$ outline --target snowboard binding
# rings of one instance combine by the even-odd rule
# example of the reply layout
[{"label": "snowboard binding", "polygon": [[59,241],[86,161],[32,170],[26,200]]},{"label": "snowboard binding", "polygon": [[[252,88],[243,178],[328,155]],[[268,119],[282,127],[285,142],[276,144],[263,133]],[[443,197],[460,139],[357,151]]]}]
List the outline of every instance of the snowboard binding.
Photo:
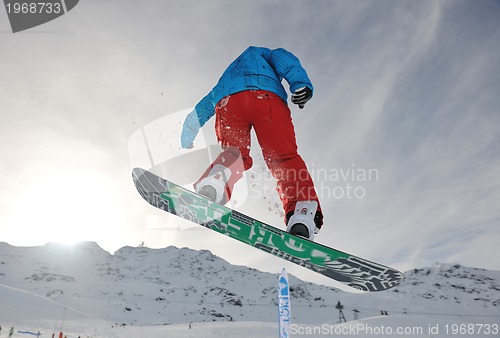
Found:
[{"label": "snowboard binding", "polygon": [[298,201],[295,206],[293,214],[289,213],[287,216],[287,227],[286,231],[293,235],[302,237],[313,241],[315,236],[319,232],[320,228],[317,227],[317,223],[316,221],[322,217],[321,212],[317,211],[318,205],[318,201]]}]

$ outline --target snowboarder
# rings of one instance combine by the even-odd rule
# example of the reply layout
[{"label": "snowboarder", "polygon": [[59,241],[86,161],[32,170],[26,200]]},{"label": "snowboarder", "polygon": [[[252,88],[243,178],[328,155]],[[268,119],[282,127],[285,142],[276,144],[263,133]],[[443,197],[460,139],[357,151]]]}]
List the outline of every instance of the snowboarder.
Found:
[{"label": "snowboarder", "polygon": [[251,46],[229,65],[214,88],[196,105],[194,110],[188,114],[184,122],[181,137],[182,148],[191,148],[200,128],[215,114],[216,118],[215,128],[217,137],[223,151],[209,167],[194,185],[196,192],[218,203],[224,204],[229,201],[235,184],[252,165],[250,154],[250,130],[254,129],[268,168],[277,182],[277,190],[283,204],[287,232],[312,240],[323,224],[323,215],[310,173],[298,152],[290,110],[287,104],[287,94],[281,82],[283,78],[288,82],[292,94],[291,101],[301,109],[313,97],[313,87],[309,78],[297,57],[283,48],[272,50],[268,48]]}]

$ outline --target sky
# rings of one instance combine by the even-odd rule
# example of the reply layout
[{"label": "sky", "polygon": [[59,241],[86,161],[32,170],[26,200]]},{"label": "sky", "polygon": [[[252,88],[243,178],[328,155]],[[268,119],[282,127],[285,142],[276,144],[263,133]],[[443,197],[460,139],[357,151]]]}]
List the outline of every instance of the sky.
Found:
[{"label": "sky", "polygon": [[[125,245],[159,248],[171,245],[210,250],[230,262],[279,273],[283,266],[301,278],[329,285],[330,281],[205,229],[193,227],[147,205],[136,192],[130,173],[135,163],[134,135],[147,127],[161,158],[176,158],[181,169],[167,178],[175,182],[184,173],[195,181],[208,163],[188,159],[180,148],[180,121],[161,128],[167,121],[182,118],[215,84],[227,65],[250,45],[288,49],[299,58],[315,87],[314,97],[302,111],[291,106],[299,150],[313,175],[325,215],[325,224],[316,241],[403,270],[432,265],[436,262],[454,263],[499,270],[498,245],[500,238],[500,95],[500,2],[463,0],[294,1],[199,1],[185,0],[132,2],[84,0],[64,16],[40,26],[13,35],[5,11],[0,8],[0,241],[21,246],[42,245],[50,241],[71,242],[90,239],[112,253]],[[250,198],[234,207],[271,224],[282,226],[276,194],[270,191],[264,198]],[[256,162],[249,175],[266,176],[257,142],[253,143],[252,153]],[[202,131],[206,138],[214,137],[209,123]]]}]

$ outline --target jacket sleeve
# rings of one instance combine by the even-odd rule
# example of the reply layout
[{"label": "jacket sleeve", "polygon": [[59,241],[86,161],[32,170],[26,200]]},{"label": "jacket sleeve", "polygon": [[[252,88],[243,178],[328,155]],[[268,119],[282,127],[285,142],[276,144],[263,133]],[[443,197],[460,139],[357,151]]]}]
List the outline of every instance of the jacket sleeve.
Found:
[{"label": "jacket sleeve", "polygon": [[200,129],[215,113],[215,104],[217,104],[213,102],[213,92],[211,91],[195,106],[195,110],[200,124]]},{"label": "jacket sleeve", "polygon": [[271,51],[268,55],[268,62],[275,70],[280,77],[286,79],[290,86],[290,90],[293,94],[298,89],[305,86],[309,87],[313,92],[314,88],[305,70],[301,65],[299,59],[294,55],[283,48],[279,48]]}]

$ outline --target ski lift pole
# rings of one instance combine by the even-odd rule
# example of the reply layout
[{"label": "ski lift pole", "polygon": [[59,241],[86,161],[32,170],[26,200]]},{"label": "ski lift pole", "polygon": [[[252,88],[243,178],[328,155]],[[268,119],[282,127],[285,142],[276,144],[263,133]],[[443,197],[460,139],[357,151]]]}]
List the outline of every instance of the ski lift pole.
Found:
[{"label": "ski lift pole", "polygon": [[65,320],[66,313],[67,309],[67,307],[64,307],[63,315],[61,325],[60,331],[61,333],[63,332],[63,328]]}]

